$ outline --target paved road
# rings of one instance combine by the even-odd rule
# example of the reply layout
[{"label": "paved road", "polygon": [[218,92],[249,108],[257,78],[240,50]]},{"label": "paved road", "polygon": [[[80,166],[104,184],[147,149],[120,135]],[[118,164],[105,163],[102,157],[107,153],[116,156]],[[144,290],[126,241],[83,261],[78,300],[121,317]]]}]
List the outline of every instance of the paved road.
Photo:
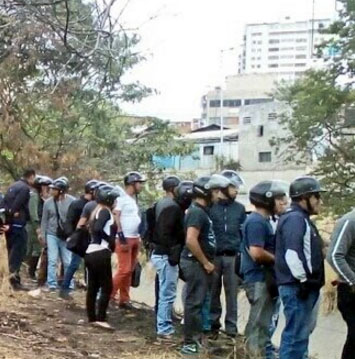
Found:
[{"label": "paved road", "polygon": [[[310,349],[310,354],[318,359],[340,359],[342,347],[346,336],[346,327],[339,313],[337,312],[333,314],[325,316],[320,313],[317,326],[311,338]],[[154,272],[150,269],[148,264],[148,270],[144,270],[140,287],[132,290],[132,298],[137,301],[143,302],[151,306],[154,306]],[[239,331],[243,333],[249,311],[249,305],[243,293],[241,293],[238,299],[239,307]],[[282,315],[278,327],[273,339],[276,345],[279,345],[281,333],[284,325],[284,319]],[[181,310],[182,306],[181,301],[181,293],[182,283],[179,283],[179,291],[176,306],[177,310]]]}]

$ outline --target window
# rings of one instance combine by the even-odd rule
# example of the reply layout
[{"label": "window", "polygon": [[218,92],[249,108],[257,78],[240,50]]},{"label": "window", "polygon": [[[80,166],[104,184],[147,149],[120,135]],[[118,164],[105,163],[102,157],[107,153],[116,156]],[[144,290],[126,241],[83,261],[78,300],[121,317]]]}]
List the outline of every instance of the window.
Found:
[{"label": "window", "polygon": [[295,67],[305,67],[306,65],[306,63],[299,63],[295,64]]},{"label": "window", "polygon": [[258,128],[258,137],[263,137],[264,133],[264,126],[262,125],[261,124]]},{"label": "window", "polygon": [[270,98],[257,98],[255,99],[247,99],[244,101],[244,105],[250,105],[264,103],[270,102],[274,101]]},{"label": "window", "polygon": [[303,46],[299,47],[294,48],[298,51],[306,51],[307,49],[307,47],[306,46]]},{"label": "window", "polygon": [[281,54],[280,59],[291,59],[295,57],[292,55],[282,55]]},{"label": "window", "polygon": [[296,42],[299,43],[306,43],[307,41],[308,40],[304,38],[303,38],[296,39]]},{"label": "window", "polygon": [[284,47],[280,49],[283,51],[289,51],[294,50],[294,47]]},{"label": "window", "polygon": [[209,105],[211,107],[220,107],[221,103],[220,100],[210,100]]},{"label": "window", "polygon": [[284,63],[279,65],[281,66],[279,67],[293,67],[294,65],[290,63]]},{"label": "window", "polygon": [[203,149],[203,154],[206,155],[213,155],[214,153],[214,146],[204,146]]},{"label": "window", "polygon": [[251,117],[247,116],[249,117],[243,117],[243,124],[250,124],[251,122]]},{"label": "window", "polygon": [[280,42],[280,40],[276,39],[271,39],[270,41],[269,39],[269,44],[276,44]]},{"label": "window", "polygon": [[271,60],[278,60],[279,58],[279,56],[275,55],[271,56],[269,56],[268,59]]},{"label": "window", "polygon": [[226,99],[228,100],[223,100],[223,107],[237,107],[241,106],[241,102],[243,102],[239,99],[231,100]]},{"label": "window", "polygon": [[269,52],[275,52],[279,51],[279,48],[269,48]]},{"label": "window", "polygon": [[296,55],[296,57],[294,58],[299,59],[306,59],[306,55]]},{"label": "window", "polygon": [[277,64],[269,64],[268,67],[271,68],[277,68],[280,66]]},{"label": "window", "polygon": [[277,118],[277,113],[269,113],[268,116],[268,120],[276,120]]},{"label": "window", "polygon": [[260,36],[263,34],[260,32],[256,32],[258,33],[252,33],[252,36]]},{"label": "window", "polygon": [[271,162],[271,152],[259,152],[259,162],[263,163],[267,162]]},{"label": "window", "polygon": [[261,45],[262,43],[262,41],[258,41],[258,44]]}]

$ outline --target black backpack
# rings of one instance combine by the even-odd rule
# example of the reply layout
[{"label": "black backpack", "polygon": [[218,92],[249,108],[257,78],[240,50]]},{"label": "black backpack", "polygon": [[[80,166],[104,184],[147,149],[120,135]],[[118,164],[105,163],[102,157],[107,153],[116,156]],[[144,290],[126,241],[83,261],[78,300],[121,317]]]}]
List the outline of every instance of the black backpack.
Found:
[{"label": "black backpack", "polygon": [[146,225],[146,229],[143,238],[143,243],[146,250],[149,256],[154,248],[154,233],[156,222],[156,203],[154,203],[154,205],[148,208],[145,213]]}]

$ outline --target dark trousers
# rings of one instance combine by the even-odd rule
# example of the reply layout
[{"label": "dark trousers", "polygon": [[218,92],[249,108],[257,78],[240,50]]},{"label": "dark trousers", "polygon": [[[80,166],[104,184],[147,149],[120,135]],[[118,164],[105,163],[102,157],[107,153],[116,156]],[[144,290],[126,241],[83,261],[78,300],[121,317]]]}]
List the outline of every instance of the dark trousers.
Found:
[{"label": "dark trousers", "polygon": [[20,284],[21,279],[19,274],[21,266],[26,254],[27,246],[27,233],[25,227],[13,227],[6,233],[6,237],[8,256],[9,263],[10,281],[11,285]]},{"label": "dark trousers", "polygon": [[[88,284],[86,302],[88,318],[89,322],[102,321],[106,321],[106,314],[111,292],[112,292],[112,280],[111,257],[111,251],[104,249],[85,255],[85,262],[88,273]],[[96,316],[96,306],[97,296],[101,288],[100,297],[98,301],[98,312]]]},{"label": "dark trousers", "polygon": [[212,275],[209,275],[198,261],[193,259],[188,259],[182,258],[180,262],[180,266],[186,281],[186,296],[184,312],[184,340],[185,344],[190,344],[199,341],[203,332],[202,321],[202,310],[205,299],[211,287]]},{"label": "dark trousers", "polygon": [[338,287],[338,307],[347,325],[348,331],[346,341],[344,345],[341,359],[355,359],[355,293],[351,287],[346,284],[340,284]]},{"label": "dark trousers", "polygon": [[211,304],[210,315],[212,330],[217,331],[220,329],[221,325],[220,320],[222,313],[221,297],[222,287],[222,280],[224,289],[226,302],[226,312],[224,321],[225,323],[225,329],[228,334],[235,335],[237,332],[237,320],[238,316],[237,307],[238,282],[239,280],[235,272],[235,256],[216,256],[214,261],[215,267],[215,272],[213,279],[211,297],[212,297]]}]

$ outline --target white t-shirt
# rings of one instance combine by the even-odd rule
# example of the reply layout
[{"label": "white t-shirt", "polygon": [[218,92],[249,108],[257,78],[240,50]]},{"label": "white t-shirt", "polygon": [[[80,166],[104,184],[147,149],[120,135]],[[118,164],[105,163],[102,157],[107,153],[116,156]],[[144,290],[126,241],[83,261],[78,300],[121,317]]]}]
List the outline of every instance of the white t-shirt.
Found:
[{"label": "white t-shirt", "polygon": [[141,219],[139,215],[139,209],[136,201],[133,197],[129,195],[125,195],[117,198],[117,202],[115,210],[121,212],[120,219],[122,230],[125,237],[130,238],[136,238],[140,237],[138,230],[141,222]]}]

